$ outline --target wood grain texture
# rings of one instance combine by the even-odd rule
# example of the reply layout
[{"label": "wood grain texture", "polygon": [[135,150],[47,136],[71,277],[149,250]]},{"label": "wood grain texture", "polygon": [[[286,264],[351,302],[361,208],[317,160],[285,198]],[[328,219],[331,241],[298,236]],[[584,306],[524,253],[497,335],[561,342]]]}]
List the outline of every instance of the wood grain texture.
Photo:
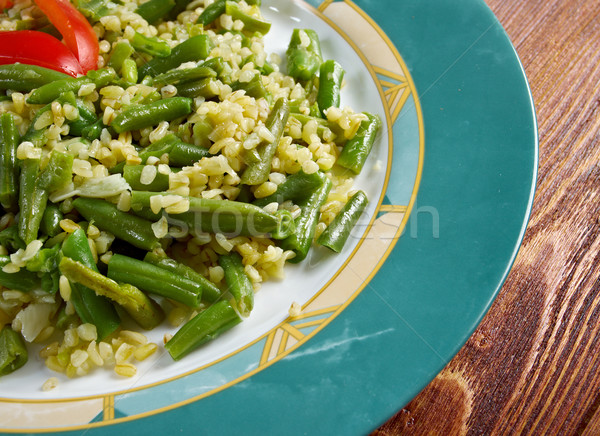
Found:
[{"label": "wood grain texture", "polygon": [[596,0],[486,0],[507,31],[524,65],[535,101],[540,135],[540,150],[538,184],[531,219],[515,265],[492,308],[466,345],[429,386],[372,435],[469,434],[600,435],[600,253],[600,2]]}]

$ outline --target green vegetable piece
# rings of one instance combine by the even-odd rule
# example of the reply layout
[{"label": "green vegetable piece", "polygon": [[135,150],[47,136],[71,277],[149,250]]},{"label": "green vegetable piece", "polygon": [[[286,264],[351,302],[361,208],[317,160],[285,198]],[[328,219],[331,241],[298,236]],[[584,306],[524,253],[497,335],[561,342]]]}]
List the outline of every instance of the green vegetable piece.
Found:
[{"label": "green vegetable piece", "polygon": [[228,301],[223,300],[213,304],[190,320],[179,329],[176,333],[164,346],[174,360],[178,360],[203,344],[213,339],[241,322],[241,319],[235,310]]},{"label": "green vegetable piece", "polygon": [[339,253],[342,249],[349,237],[353,228],[368,204],[368,200],[366,194],[362,191],[358,191],[350,198],[342,209],[321,235],[317,239],[317,243]]},{"label": "green vegetable piece", "polygon": [[123,111],[112,121],[111,126],[118,134],[126,131],[137,130],[150,126],[155,125],[162,121],[170,121],[188,115],[192,110],[192,100],[184,97],[174,97],[172,98],[162,99],[152,103],[141,105],[130,106]]},{"label": "green vegetable piece", "polygon": [[148,169],[156,171],[154,179],[149,183],[142,183],[142,174],[146,165],[127,165],[123,167],[123,176],[132,189],[136,190],[158,192],[166,191],[169,187],[169,175],[160,173],[156,170],[156,166],[152,166]]},{"label": "green vegetable piece", "polygon": [[107,65],[112,68],[118,73],[121,73],[124,61],[132,56],[135,51],[131,44],[127,41],[121,41],[115,45],[112,51]]},{"label": "green vegetable piece", "polygon": [[18,212],[19,168],[16,157],[16,150],[19,143],[19,135],[13,117],[10,113],[5,113],[0,116],[0,204],[5,211]]},{"label": "green vegetable piece", "polygon": [[152,25],[167,16],[176,5],[175,0],[150,0],[146,2],[141,4],[135,11],[138,15],[142,16],[148,23]]},{"label": "green vegetable piece", "polygon": [[323,184],[322,174],[318,172],[307,174],[302,170],[297,173],[287,176],[286,180],[278,186],[276,192],[266,197],[254,200],[253,203],[261,208],[273,202],[282,203],[289,200],[296,204],[300,201],[306,199],[312,192]]},{"label": "green vegetable piece", "polygon": [[28,354],[26,346],[23,339],[20,334],[14,331],[8,326],[4,326],[0,332],[0,376],[4,376],[13,372],[25,365],[28,359]]},{"label": "green vegetable piece", "polygon": [[10,256],[0,256],[0,285],[8,289],[21,291],[22,292],[28,292],[40,287],[40,280],[37,274],[31,272],[23,268],[21,268],[18,272],[12,273],[3,272],[1,268],[10,263]]},{"label": "green vegetable piece", "polygon": [[77,0],[77,7],[80,12],[85,16],[89,18],[93,21],[99,21],[103,17],[108,15],[112,13],[112,10],[108,6],[108,0]]},{"label": "green vegetable piece", "polygon": [[[120,319],[112,303],[104,295],[97,295],[94,290],[82,283],[74,281],[71,285],[71,296],[70,300],[75,310],[83,323],[90,323],[96,326],[98,336],[98,340],[101,340],[116,330],[120,324]],[[62,245],[62,254],[67,258],[77,262],[95,272],[99,273],[85,233],[84,229],[77,229],[66,238]]]},{"label": "green vegetable piece", "polygon": [[53,70],[33,65],[21,64],[10,64],[8,65],[0,65],[0,89],[4,90],[8,89],[21,92],[27,92],[53,82],[71,78],[69,75]]},{"label": "green vegetable piece", "polygon": [[144,261],[169,271],[197,283],[202,289],[202,300],[212,303],[221,298],[222,292],[210,281],[202,275],[190,267],[175,260],[168,257],[159,255],[153,252],[149,252],[144,256]]},{"label": "green vegetable piece", "polygon": [[340,94],[344,76],[344,70],[339,63],[334,60],[327,60],[321,64],[319,76],[319,85],[317,97],[317,102],[320,113],[325,118],[325,111],[331,107],[339,107],[340,103]]},{"label": "green vegetable piece", "polygon": [[245,13],[241,9],[238,3],[233,1],[226,1],[226,5],[225,12],[232,17],[233,20],[240,20],[244,25],[244,30],[251,33],[258,33],[264,35],[268,33],[271,27],[271,23],[260,19]]},{"label": "green vegetable piece", "polygon": [[360,126],[355,136],[346,143],[336,162],[339,165],[352,171],[356,174],[360,173],[370,153],[376,137],[382,125],[381,120],[378,115],[374,115],[366,112],[367,119],[362,121]]},{"label": "green vegetable piece", "polygon": [[138,73],[137,66],[136,62],[132,59],[126,59],[123,63],[121,74],[123,78],[127,83],[132,84],[137,83],[138,79]]},{"label": "green vegetable piece", "polygon": [[118,254],[114,254],[110,259],[108,266],[107,276],[111,279],[123,283],[128,283],[140,289],[145,292],[162,296],[179,302],[193,308],[199,308],[201,303],[202,289],[200,285],[193,281],[152,264],[126,256]]},{"label": "green vegetable piece", "polygon": [[222,15],[226,12],[226,0],[216,0],[204,9],[196,22],[205,26],[207,26],[212,23]]},{"label": "green vegetable piece", "polygon": [[206,99],[210,99],[219,95],[220,89],[217,81],[213,78],[210,77],[194,81],[187,82],[176,85],[178,95],[185,97],[192,98],[203,97]]},{"label": "green vegetable piece", "polygon": [[152,229],[152,222],[131,214],[121,211],[113,204],[101,199],[78,197],[73,202],[73,206],[87,221],[92,222],[100,229],[110,232],[118,238],[134,246],[145,250],[150,251],[161,246],[160,241],[155,235]]},{"label": "green vegetable piece", "polygon": [[[247,203],[225,200],[206,199],[194,197],[181,197],[189,202],[189,211],[185,213],[165,215],[171,220],[189,229],[191,233],[202,232],[221,233],[227,235],[262,236],[269,234],[274,238],[285,238],[294,231],[294,224],[287,215],[282,213],[272,214],[266,212],[261,208]],[[145,211],[150,212],[151,197],[165,194],[140,191],[132,191],[131,205],[133,213],[139,213]],[[154,219],[158,219],[160,215],[153,214]]]},{"label": "green vegetable piece", "polygon": [[19,234],[19,227],[18,223],[15,223],[0,232],[0,244],[9,250],[13,252],[19,249],[25,249],[26,245],[20,237]]},{"label": "green vegetable piece", "polygon": [[138,325],[147,330],[151,330],[158,325],[164,320],[164,313],[158,304],[141,291],[132,285],[126,284],[120,285],[116,282],[76,261],[64,256],[59,265],[60,271],[64,275],[72,282],[81,284],[91,289],[97,294],[109,298],[122,307]]},{"label": "green vegetable piece", "polygon": [[163,57],[168,57],[171,53],[171,48],[169,44],[165,41],[155,37],[149,37],[142,34],[136,31],[130,41],[134,49],[148,54],[152,56]]},{"label": "green vegetable piece", "polygon": [[219,265],[223,268],[228,290],[234,298],[239,314],[244,317],[248,317],[253,308],[254,302],[254,290],[251,282],[244,269],[241,256],[237,253],[233,252],[219,257]]},{"label": "green vegetable piece", "polygon": [[295,258],[290,259],[290,263],[297,263],[303,260],[307,255],[313,241],[320,215],[320,210],[326,199],[331,189],[332,183],[330,179],[323,173],[319,172],[322,178],[322,185],[311,193],[308,197],[297,204],[301,209],[301,213],[295,221],[296,229],[292,235],[281,241],[281,247],[285,250],[293,250],[296,254]]},{"label": "green vegetable piece", "polygon": [[64,216],[57,205],[53,204],[48,204],[44,212],[40,225],[40,229],[41,233],[52,238],[62,232],[62,230],[60,226],[60,222]]},{"label": "green vegetable piece", "polygon": [[203,65],[202,65],[191,68],[180,68],[174,69],[162,74],[157,75],[154,79],[154,85],[163,85],[174,84],[208,78],[213,78],[217,76],[217,72],[211,68]]},{"label": "green vegetable piece", "polygon": [[271,168],[271,163],[276,151],[288,119],[289,115],[289,106],[286,99],[280,97],[275,103],[265,123],[266,128],[270,131],[274,138],[272,142],[263,140],[253,149],[248,151],[245,155],[247,166],[241,177],[241,183],[249,185],[258,185],[267,181]]},{"label": "green vegetable piece", "polygon": [[71,91],[77,93],[82,86],[86,84],[95,84],[97,89],[106,86],[117,78],[115,71],[111,68],[105,68],[107,69],[93,70],[88,71],[86,75],[75,78],[69,76],[63,79],[48,83],[34,90],[26,100],[30,104],[47,104],[57,99],[63,93]]},{"label": "green vegetable piece", "polygon": [[202,34],[190,38],[173,48],[169,56],[160,58],[154,58],[139,68],[139,76],[144,77],[148,75],[155,77],[159,74],[165,73],[168,71],[176,68],[183,63],[192,61],[196,62],[207,58],[214,46],[208,35]]},{"label": "green vegetable piece", "polygon": [[238,81],[231,84],[233,91],[242,90],[246,91],[246,94],[256,99],[263,98],[270,98],[270,94],[265,87],[262,78],[261,74],[256,73],[250,81],[246,82],[240,82]]},{"label": "green vegetable piece", "polygon": [[319,69],[322,62],[322,57],[319,38],[316,32],[311,29],[294,29],[286,52],[287,58],[287,66],[288,74],[297,80],[302,81],[310,81],[316,74]]}]

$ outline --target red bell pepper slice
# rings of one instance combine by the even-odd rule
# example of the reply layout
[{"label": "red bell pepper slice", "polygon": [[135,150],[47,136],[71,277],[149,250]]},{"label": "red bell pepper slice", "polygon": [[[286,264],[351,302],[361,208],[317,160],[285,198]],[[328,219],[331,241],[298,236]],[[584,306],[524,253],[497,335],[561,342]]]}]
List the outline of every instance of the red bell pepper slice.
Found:
[{"label": "red bell pepper slice", "polygon": [[11,0],[0,0],[0,9],[4,9],[11,8],[14,4],[15,3]]},{"label": "red bell pepper slice", "polygon": [[69,49],[57,39],[50,35],[42,32],[27,30],[13,31],[0,32],[0,65],[20,63],[39,66],[66,73],[74,77],[83,73],[80,63]]},{"label": "red bell pepper slice", "polygon": [[74,53],[85,73],[90,70],[97,68],[99,49],[98,39],[92,27],[85,17],[67,0],[35,0],[35,2],[61,34],[67,47]]}]

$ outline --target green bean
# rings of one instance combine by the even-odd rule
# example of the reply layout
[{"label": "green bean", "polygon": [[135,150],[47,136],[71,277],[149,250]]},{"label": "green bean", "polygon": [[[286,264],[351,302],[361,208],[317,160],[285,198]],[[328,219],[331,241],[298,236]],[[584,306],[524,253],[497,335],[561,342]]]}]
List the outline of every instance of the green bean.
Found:
[{"label": "green bean", "polygon": [[162,121],[171,121],[189,114],[192,110],[192,100],[184,97],[171,97],[173,98],[162,99],[152,103],[141,105],[130,106],[123,111],[112,121],[111,126],[118,134],[126,131],[137,130],[150,126],[155,125]]},{"label": "green bean", "polygon": [[214,302],[221,298],[222,292],[210,281],[192,268],[175,260],[168,257],[159,255],[153,252],[149,252],[144,256],[144,261],[169,271],[187,279],[191,280],[198,284],[202,289],[202,301]]},{"label": "green bean", "polygon": [[150,24],[154,24],[163,18],[167,16],[176,5],[175,0],[150,0],[137,7],[138,8],[134,11],[143,18]]},{"label": "green bean", "polygon": [[[158,192],[166,191],[169,187],[169,174],[163,174],[157,171],[153,180],[149,183],[142,183],[142,173],[146,167],[145,165],[127,165],[123,167],[123,176],[132,189],[136,190]],[[157,169],[153,165],[152,168]]]},{"label": "green bean", "polygon": [[55,150],[50,154],[49,164],[40,172],[38,159],[27,159],[22,163],[19,220],[19,234],[22,240],[27,244],[38,238],[38,233],[48,200],[49,193],[62,188],[71,181],[72,174],[73,156],[68,153],[59,152]]},{"label": "green bean", "polygon": [[0,285],[6,289],[17,290],[23,292],[28,292],[40,287],[40,280],[38,275],[23,268],[21,268],[18,272],[12,273],[3,272],[2,267],[10,263],[11,261],[9,256],[0,256]]},{"label": "green bean", "polygon": [[233,252],[219,256],[219,265],[223,268],[228,289],[235,301],[237,310],[241,316],[248,317],[253,308],[254,302],[254,290],[251,282],[244,269],[241,256],[238,253]]},{"label": "green bean", "polygon": [[352,171],[356,174],[359,174],[363,167],[367,158],[370,153],[376,137],[382,125],[381,120],[378,115],[375,115],[365,112],[367,119],[362,121],[360,126],[355,136],[346,143],[336,162],[339,165]]},{"label": "green bean", "polygon": [[18,223],[14,223],[0,232],[0,244],[6,248],[14,252],[20,249],[25,249],[26,245],[20,237],[19,234],[19,227]]},{"label": "green bean", "polygon": [[344,130],[336,123],[331,122],[318,116],[307,115],[296,112],[291,113],[290,117],[300,122],[303,126],[307,123],[311,121],[315,122],[317,125],[317,133],[321,138],[326,134],[326,130],[330,130],[335,136],[333,140],[338,145],[343,145],[348,141],[345,137]]},{"label": "green bean", "polygon": [[256,99],[263,98],[270,99],[270,94],[265,87],[262,78],[261,74],[257,73],[253,77],[250,81],[246,82],[241,82],[239,81],[232,83],[232,90],[244,90],[248,96],[252,97]]},{"label": "green bean", "polygon": [[301,213],[296,220],[296,230],[292,235],[281,241],[281,247],[285,250],[293,250],[297,255],[289,261],[296,264],[303,260],[308,253],[313,241],[320,215],[320,210],[326,199],[331,189],[332,183],[330,179],[323,173],[319,173],[322,178],[322,185],[311,193],[307,198],[299,202],[298,205],[301,209]]},{"label": "green bean", "polygon": [[158,325],[164,320],[164,313],[158,304],[137,288],[129,284],[120,284],[84,265],[67,257],[63,257],[59,265],[61,273],[67,277],[71,282],[78,283],[91,289],[98,295],[109,298],[123,308],[138,325],[147,330],[151,330]]},{"label": "green bean", "polygon": [[99,120],[87,126],[82,129],[81,136],[85,139],[92,141],[95,139],[99,139],[102,131],[104,127],[103,120],[99,118]]},{"label": "green bean", "polygon": [[25,365],[28,359],[28,352],[23,339],[20,334],[12,330],[10,326],[4,326],[0,331],[0,376],[4,376],[13,372]]},{"label": "green bean", "polygon": [[213,78],[206,78],[195,81],[181,83],[176,86],[178,95],[191,98],[203,97],[206,99],[210,99],[219,95],[220,89],[217,81]]},{"label": "green bean", "polygon": [[5,113],[0,116],[0,204],[6,211],[17,212],[18,208],[19,172],[19,167],[17,162],[16,153],[17,147],[19,143],[19,134],[16,127],[13,116],[9,113]]},{"label": "green bean", "polygon": [[321,64],[319,76],[319,85],[317,97],[318,108],[322,116],[325,117],[325,111],[331,107],[339,107],[340,103],[340,93],[345,72],[341,65],[334,60],[327,60]]},{"label": "green bean", "polygon": [[347,202],[342,209],[321,235],[317,239],[317,243],[321,245],[329,248],[335,252],[340,252],[348,239],[353,228],[363,212],[367,205],[368,201],[366,194],[362,191],[357,191]]},{"label": "green bean", "polygon": [[108,5],[108,0],[77,0],[77,6],[78,10],[84,15],[94,21],[99,21],[103,17],[108,15],[112,12]]},{"label": "green bean", "polygon": [[190,320],[180,328],[172,338],[165,344],[165,348],[174,360],[178,360],[203,344],[213,339],[241,322],[241,319],[235,310],[228,301],[223,300],[213,304]]},{"label": "green bean", "polygon": [[208,78],[213,78],[217,76],[217,72],[211,68],[203,65],[202,65],[191,68],[177,68],[162,74],[157,75],[154,79],[154,85],[164,85],[173,84]]},{"label": "green bean", "polygon": [[226,12],[226,0],[216,0],[204,9],[196,22],[197,23],[207,26],[212,23],[222,15]]},{"label": "green bean", "polygon": [[193,308],[199,308],[201,303],[202,287],[195,282],[165,269],[159,267],[150,263],[119,254],[114,254],[110,259],[108,265],[107,277],[118,282],[130,284],[148,293],[157,295],[174,300]]},{"label": "green bean", "polygon": [[286,201],[290,200],[295,203],[306,198],[312,192],[323,184],[322,174],[318,172],[307,174],[302,170],[297,173],[288,175],[285,181],[278,186],[276,192],[266,197],[254,200],[252,203],[260,207],[263,207],[271,203],[276,202],[280,204]]},{"label": "green bean", "polygon": [[[191,232],[206,232],[250,236],[259,236],[269,234],[274,238],[283,239],[293,232],[294,224],[289,212],[284,210],[271,214],[258,207],[251,204],[227,200],[206,199],[194,197],[180,197],[190,203],[188,212],[168,215],[189,228]],[[138,213],[142,210],[150,210],[151,198],[158,195],[167,195],[167,194],[138,191],[132,191],[131,206],[133,212]]]},{"label": "green bean", "polygon": [[[112,303],[104,295],[97,295],[95,291],[83,283],[80,283],[74,280],[71,286],[71,295],[70,300],[76,312],[83,323],[90,323],[96,326],[98,336],[98,340],[101,340],[116,330],[120,324],[120,319]],[[62,254],[67,258],[97,273],[99,273],[85,233],[83,229],[77,229],[66,238],[62,245]]]},{"label": "green bean", "polygon": [[209,55],[213,45],[208,35],[202,34],[190,38],[173,48],[169,56],[162,58],[154,58],[148,62],[139,69],[139,76],[144,77],[148,75],[155,76],[176,68],[183,63],[192,61],[196,62],[199,60],[206,59]]},{"label": "green bean", "polygon": [[75,98],[73,93],[72,93],[63,94],[63,97],[69,94],[72,96],[71,102],[66,100],[61,102],[64,98],[57,99],[61,104],[68,103],[75,106],[78,112],[78,118],[71,121],[66,121],[69,125],[69,136],[82,137],[84,129],[88,128],[99,121],[95,113],[91,110],[80,100]]},{"label": "green bean", "polygon": [[[297,80],[302,81],[307,81],[312,79],[316,74],[322,62],[320,43],[317,33],[311,29],[294,29],[286,52],[287,58],[287,64],[288,74]],[[306,46],[304,39],[308,39],[308,46]]]},{"label": "green bean", "polygon": [[64,217],[58,206],[51,203],[46,206],[40,225],[40,230],[43,234],[48,236],[53,237],[57,235],[63,231],[60,226],[60,222]]},{"label": "green bean", "polygon": [[100,229],[110,232],[118,238],[134,246],[145,250],[150,251],[161,246],[160,241],[155,235],[152,229],[152,222],[139,217],[119,210],[115,205],[100,199],[78,197],[73,202],[73,206],[87,221],[92,222]]},{"label": "green bean", "polygon": [[127,41],[122,41],[117,43],[111,53],[107,66],[113,68],[117,73],[121,73],[122,67],[125,60],[130,58],[135,51],[131,44]]},{"label": "green bean", "polygon": [[275,103],[266,121],[265,125],[275,139],[271,142],[264,140],[255,148],[248,151],[245,155],[247,166],[241,177],[241,184],[258,185],[267,181],[271,168],[271,163],[276,151],[289,116],[289,107],[286,99],[280,97]]},{"label": "green bean", "polygon": [[[45,133],[47,129],[47,126],[36,128],[37,121],[46,113],[52,111],[52,102],[46,104],[38,110],[29,125],[27,130],[21,139],[21,142],[32,142],[37,147],[44,147],[46,140]],[[77,104],[74,92],[65,92],[58,97],[55,101],[62,105],[66,103],[76,106]]]},{"label": "green bean", "polygon": [[138,71],[136,62],[132,59],[125,59],[122,66],[121,74],[123,79],[129,84],[133,84],[137,83],[138,79]]},{"label": "green bean", "polygon": [[111,68],[105,68],[107,69],[93,70],[88,71],[86,75],[75,78],[70,77],[48,83],[39,87],[32,92],[26,101],[30,104],[47,104],[57,99],[63,93],[71,91],[77,93],[82,86],[88,84],[95,84],[97,89],[106,86],[117,78],[115,71]]},{"label": "green bean", "polygon": [[4,90],[8,89],[21,92],[28,92],[44,85],[72,77],[57,71],[33,65],[21,64],[10,64],[8,65],[0,65],[0,89]]},{"label": "green bean", "polygon": [[225,12],[232,17],[233,20],[237,20],[241,21],[244,25],[243,29],[248,32],[253,33],[258,33],[264,35],[268,33],[271,27],[271,23],[265,21],[252,16],[247,14],[241,10],[237,2],[233,1],[226,1],[225,3],[226,5]]},{"label": "green bean", "polygon": [[130,42],[133,48],[141,52],[146,53],[152,56],[155,56],[163,58],[169,56],[171,53],[171,48],[169,44],[164,40],[154,37],[149,37],[142,34],[138,32],[134,32],[134,34]]},{"label": "green bean", "polygon": [[177,140],[169,152],[169,164],[176,167],[190,166],[197,162],[204,157],[210,157],[211,155],[206,148],[186,143],[180,140]]}]

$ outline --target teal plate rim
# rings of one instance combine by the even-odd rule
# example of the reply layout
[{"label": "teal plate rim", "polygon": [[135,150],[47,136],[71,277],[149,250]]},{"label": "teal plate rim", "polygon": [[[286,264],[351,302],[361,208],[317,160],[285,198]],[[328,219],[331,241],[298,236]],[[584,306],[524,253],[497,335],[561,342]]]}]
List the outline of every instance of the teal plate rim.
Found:
[{"label": "teal plate rim", "polygon": [[[64,432],[103,435],[117,431],[130,434],[235,434],[364,434],[376,429],[420,392],[462,347],[487,312],[510,271],[525,232],[534,197],[538,156],[538,138],[535,108],[524,70],[506,33],[483,0],[353,0],[355,4],[376,22],[402,55],[417,89],[425,126],[424,166],[417,198],[403,235],[380,270],[349,306],[312,339],[272,366],[206,398],[154,415],[117,424]],[[311,6],[318,7],[322,1],[310,0]]]}]

